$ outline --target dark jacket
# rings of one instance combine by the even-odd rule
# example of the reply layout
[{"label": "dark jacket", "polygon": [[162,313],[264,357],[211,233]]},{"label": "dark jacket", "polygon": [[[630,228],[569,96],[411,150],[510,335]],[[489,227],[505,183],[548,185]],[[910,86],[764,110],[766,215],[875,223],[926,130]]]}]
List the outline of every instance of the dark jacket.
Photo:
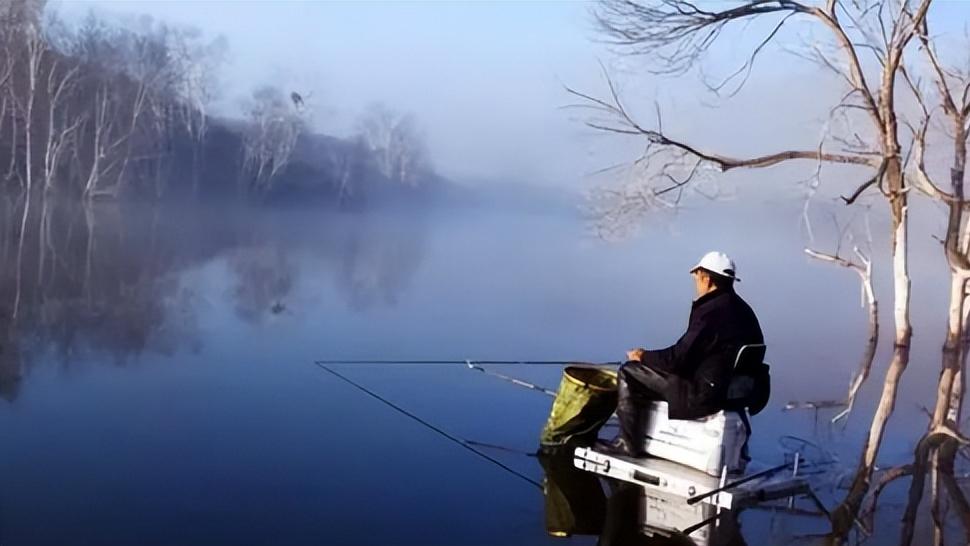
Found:
[{"label": "dark jacket", "polygon": [[705,295],[693,302],[687,332],[672,346],[664,349],[646,352],[641,361],[648,366],[675,375],[670,391],[665,394],[668,400],[670,417],[674,419],[694,419],[715,413],[723,409],[735,359],[741,346],[749,344],[762,344],[764,340],[758,320],[750,306],[732,290],[717,290]]}]

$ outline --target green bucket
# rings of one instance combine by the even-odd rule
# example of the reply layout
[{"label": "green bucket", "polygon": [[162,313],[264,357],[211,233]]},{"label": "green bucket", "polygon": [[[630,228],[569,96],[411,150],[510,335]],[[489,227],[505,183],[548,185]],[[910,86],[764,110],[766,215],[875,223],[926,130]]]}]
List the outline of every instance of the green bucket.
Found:
[{"label": "green bucket", "polygon": [[599,430],[615,411],[617,403],[617,373],[613,370],[597,367],[571,365],[566,367],[548,419],[540,437],[540,450],[547,452],[563,447],[590,445],[595,441]]}]

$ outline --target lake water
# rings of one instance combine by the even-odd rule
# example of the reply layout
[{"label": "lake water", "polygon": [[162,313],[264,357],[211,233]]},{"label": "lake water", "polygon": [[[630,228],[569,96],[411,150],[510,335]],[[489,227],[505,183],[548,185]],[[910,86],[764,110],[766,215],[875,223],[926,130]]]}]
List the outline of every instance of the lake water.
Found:
[{"label": "lake water", "polygon": [[[545,533],[543,496],[537,489],[320,370],[316,359],[536,359],[617,360],[632,346],[660,347],[674,342],[685,326],[693,288],[686,270],[706,251],[718,247],[735,255],[743,281],[738,289],[760,315],[773,365],[773,402],[754,422],[753,452],[766,461],[781,460],[783,435],[794,435],[820,444],[847,470],[854,465],[888,355],[883,351],[860,403],[844,429],[823,426],[830,414],[781,411],[788,400],[841,399],[861,352],[866,324],[854,275],[804,258],[797,206],[745,207],[737,203],[686,212],[672,224],[655,226],[641,237],[611,245],[593,238],[575,213],[472,210],[349,214],[304,210],[265,212],[142,207],[37,205],[21,250],[16,232],[21,219],[15,202],[3,208],[0,389],[0,544],[282,544],[453,544],[498,545],[593,544],[595,537],[553,538]],[[551,401],[544,395],[457,366],[345,365],[334,369],[457,437],[502,446],[487,453],[522,474],[541,481],[543,471],[535,459],[515,452],[534,450]],[[904,462],[926,420],[917,407],[932,400],[945,298],[938,248],[914,251],[914,278],[927,288],[914,313],[919,342],[880,461]],[[788,544],[796,535],[824,531],[824,522],[749,510],[740,517],[741,531],[749,544]],[[559,368],[503,367],[501,372],[554,388]],[[893,524],[874,540],[894,541],[902,488],[891,488],[879,520]],[[824,480],[822,496],[831,505],[839,495],[835,473]]]}]

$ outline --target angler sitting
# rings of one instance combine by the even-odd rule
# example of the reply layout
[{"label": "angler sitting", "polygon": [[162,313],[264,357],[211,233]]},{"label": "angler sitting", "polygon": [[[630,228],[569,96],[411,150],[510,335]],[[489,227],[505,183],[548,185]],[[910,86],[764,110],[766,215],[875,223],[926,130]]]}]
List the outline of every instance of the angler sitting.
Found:
[{"label": "angler sitting", "polygon": [[[650,401],[663,400],[668,401],[668,414],[670,419],[697,419],[728,409],[738,410],[745,421],[744,406],[749,405],[742,398],[728,401],[728,389],[737,372],[735,368],[742,346],[759,345],[762,350],[757,357],[759,366],[763,356],[763,336],[757,317],[748,304],[735,292],[734,283],[738,280],[734,263],[725,253],[709,252],[691,269],[697,296],[693,302],[687,330],[673,346],[658,350],[633,349],[627,353],[627,362],[620,366],[618,376],[618,403],[616,413],[620,422],[620,433],[609,447],[610,451],[629,456],[642,456],[648,416],[646,407]],[[757,389],[758,381],[750,385],[747,390]],[[750,398],[754,393],[744,392],[739,395]]]}]

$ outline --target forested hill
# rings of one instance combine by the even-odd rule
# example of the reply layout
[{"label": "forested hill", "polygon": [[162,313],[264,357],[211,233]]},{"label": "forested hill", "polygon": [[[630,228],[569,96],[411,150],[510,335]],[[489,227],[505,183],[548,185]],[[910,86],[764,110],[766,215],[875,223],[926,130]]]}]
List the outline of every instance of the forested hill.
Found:
[{"label": "forested hill", "polygon": [[93,16],[70,24],[45,13],[46,0],[4,0],[0,5],[0,149],[0,180],[5,191],[67,195],[88,199],[168,199],[179,196],[270,202],[316,202],[356,208],[387,198],[424,199],[443,181],[433,172],[412,119],[377,105],[361,116],[357,136],[343,140],[322,134],[309,123],[310,100],[297,92],[270,87],[255,89],[240,119],[219,119],[209,114],[208,107],[217,90],[216,73],[225,45],[219,41],[206,42],[198,33],[153,22],[134,28],[109,24]]}]

